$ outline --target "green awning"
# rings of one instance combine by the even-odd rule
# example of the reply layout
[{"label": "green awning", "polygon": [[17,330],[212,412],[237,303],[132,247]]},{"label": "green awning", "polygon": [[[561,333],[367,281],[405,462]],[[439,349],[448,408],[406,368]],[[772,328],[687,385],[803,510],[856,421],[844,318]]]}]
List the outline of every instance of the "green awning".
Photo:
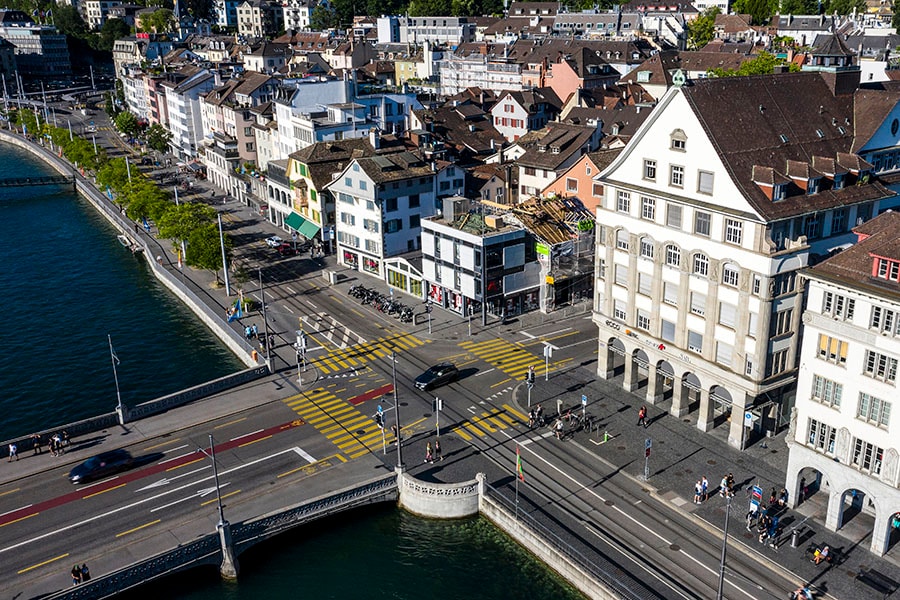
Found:
[{"label": "green awning", "polygon": [[292,211],[285,220],[285,224],[299,233],[308,239],[313,239],[319,231],[320,227],[311,221]]}]

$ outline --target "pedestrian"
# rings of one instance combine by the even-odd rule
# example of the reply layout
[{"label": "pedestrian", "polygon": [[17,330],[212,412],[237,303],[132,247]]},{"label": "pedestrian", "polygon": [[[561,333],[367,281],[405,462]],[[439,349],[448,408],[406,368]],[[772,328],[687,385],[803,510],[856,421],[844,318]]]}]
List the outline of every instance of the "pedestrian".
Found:
[{"label": "pedestrian", "polygon": [[33,444],[33,455],[37,455],[41,453],[41,438],[40,434],[36,433],[31,436]]},{"label": "pedestrian", "polygon": [[436,438],[434,448],[434,455],[437,460],[442,461],[443,461],[442,448],[441,450],[440,440]]},{"label": "pedestrian", "polygon": [[163,265],[163,260],[161,255],[157,255],[156,259],[157,263],[161,266]]},{"label": "pedestrian", "polygon": [[722,477],[720,484],[720,497],[727,497],[728,484],[727,475]]},{"label": "pedestrian", "polygon": [[9,453],[8,458],[8,462],[11,462],[13,459],[18,460],[17,447],[15,443],[10,443],[8,447]]},{"label": "pedestrian", "polygon": [[708,498],[709,482],[707,478],[704,474],[701,479],[702,491],[702,501],[705,502]]},{"label": "pedestrian", "polygon": [[799,505],[805,501],[807,494],[807,487],[805,478],[801,478],[799,485],[799,491],[797,504]]},{"label": "pedestrian", "polygon": [[85,562],[83,563],[81,567],[81,578],[82,582],[86,582],[90,580],[90,578],[91,578],[89,569]]},{"label": "pedestrian", "polygon": [[770,494],[769,501],[769,505],[771,506],[775,504],[777,499],[776,492],[776,488],[772,487]]},{"label": "pedestrian", "polygon": [[80,584],[82,579],[81,570],[77,564],[72,567],[71,573],[73,586]]},{"label": "pedestrian", "polygon": [[543,413],[543,409],[540,403],[538,403],[535,410],[536,423],[539,427],[544,425]]},{"label": "pedestrian", "polygon": [[425,461],[423,462],[429,463],[433,463],[433,451],[431,442],[428,442],[426,446],[426,450]]},{"label": "pedestrian", "polygon": [[820,564],[821,560],[830,561],[829,554],[830,556],[830,549],[828,545],[824,545],[821,549],[817,549],[814,555],[814,560],[816,565]]},{"label": "pedestrian", "polygon": [[250,340],[252,336],[252,329],[249,325],[245,327],[245,339]]},{"label": "pedestrian", "polygon": [[562,439],[563,430],[564,428],[564,424],[561,418],[557,418],[555,425],[555,431],[557,439],[560,440]]},{"label": "pedestrian", "polygon": [[391,427],[391,431],[395,438],[397,444],[398,442],[399,444],[399,436],[398,429],[396,424],[392,424]]},{"label": "pedestrian", "polygon": [[697,504],[701,504],[702,490],[702,483],[699,479],[695,484],[694,503]]},{"label": "pedestrian", "polygon": [[62,446],[67,447],[70,445],[70,439],[67,430],[63,430],[61,436],[61,438]]},{"label": "pedestrian", "polygon": [[786,504],[788,499],[788,494],[785,488],[782,488],[779,494],[778,501],[778,505],[783,508]]},{"label": "pedestrian", "polygon": [[258,338],[258,329],[256,324],[254,322],[251,327],[252,335],[254,338]]},{"label": "pedestrian", "polygon": [[734,493],[734,484],[735,482],[733,474],[730,471],[726,477],[727,489],[727,497],[733,497]]},{"label": "pedestrian", "polygon": [[134,232],[137,233],[138,233],[138,226],[137,222],[134,222],[133,226],[134,228]]},{"label": "pedestrian", "polygon": [[528,427],[530,428],[534,428],[536,419],[535,414],[535,410],[533,407],[529,412],[529,418]]},{"label": "pedestrian", "polygon": [[746,530],[750,532],[754,522],[758,516],[758,512],[759,508],[757,504],[751,502],[750,508],[746,516]]},{"label": "pedestrian", "polygon": [[647,427],[646,418],[647,414],[647,410],[645,406],[641,406],[641,408],[639,409],[637,426],[642,426]]}]

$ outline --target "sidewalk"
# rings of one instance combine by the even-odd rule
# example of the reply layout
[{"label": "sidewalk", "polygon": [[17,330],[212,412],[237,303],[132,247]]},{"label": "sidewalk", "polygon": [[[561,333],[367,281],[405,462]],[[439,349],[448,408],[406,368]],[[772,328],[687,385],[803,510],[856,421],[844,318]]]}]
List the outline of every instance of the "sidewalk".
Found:
[{"label": "sidewalk", "polygon": [[[741,452],[729,446],[724,436],[697,430],[694,414],[678,420],[660,408],[647,404],[643,397],[621,390],[621,377],[608,381],[595,378],[593,362],[582,367],[551,374],[549,382],[538,376],[531,394],[533,405],[541,402],[545,415],[556,415],[557,398],[562,400],[563,411],[581,412],[581,394],[588,396],[587,412],[599,423],[599,430],[575,433],[556,443],[576,444],[592,452],[607,464],[646,486],[659,498],[692,515],[699,526],[722,534],[725,520],[726,501],[717,493],[720,479],[732,472],[736,483],[729,521],[729,548],[737,547],[766,564],[785,569],[836,598],[881,598],[880,594],[852,578],[861,568],[872,568],[896,580],[900,580],[900,562],[893,556],[879,558],[868,551],[871,521],[859,516],[847,523],[839,534],[824,528],[826,491],[813,495],[794,510],[775,509],[781,525],[776,549],[758,542],[755,525],[751,533],[746,530],[745,515],[749,508],[749,488],[755,484],[763,488],[763,503],[767,505],[771,489],[782,490],[789,452],[782,432]],[[841,558],[832,563],[816,566],[805,555],[810,544],[828,544]],[[709,479],[710,498],[699,505],[693,503],[695,483],[704,475]],[[515,401],[524,414],[528,412],[527,389],[521,382],[514,392]],[[646,439],[652,440],[648,482],[643,482]],[[638,410],[644,404],[648,409],[647,428],[637,426]],[[791,529],[795,526],[801,530],[798,548],[791,547]],[[603,442],[605,432],[609,434],[608,441]]]}]

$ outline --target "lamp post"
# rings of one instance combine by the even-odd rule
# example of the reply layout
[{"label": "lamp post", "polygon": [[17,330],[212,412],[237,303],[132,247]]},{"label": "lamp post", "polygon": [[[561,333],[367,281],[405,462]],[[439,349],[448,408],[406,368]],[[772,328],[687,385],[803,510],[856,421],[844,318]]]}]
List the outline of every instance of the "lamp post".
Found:
[{"label": "lamp post", "polygon": [[270,372],[272,371],[271,358],[271,353],[269,331],[269,326],[267,318],[267,311],[265,297],[265,292],[263,286],[261,267],[259,267],[258,270],[259,282],[263,316],[264,322],[265,348],[266,352],[265,357],[266,364]]},{"label": "lamp post", "polygon": [[402,445],[401,426],[399,414],[399,402],[396,373],[396,360],[395,353],[392,349],[391,355],[393,388],[395,405],[395,414],[397,433],[397,467],[398,471],[403,471],[402,450]]},{"label": "lamp post", "polygon": [[120,426],[125,424],[125,408],[122,403],[119,385],[118,382],[116,365],[120,362],[114,351],[111,341],[111,335],[108,333],[108,340],[114,377],[117,399],[117,403],[116,412]]},{"label": "lamp post", "polygon": [[224,578],[231,579],[236,579],[238,574],[239,567],[233,551],[230,529],[230,524],[225,520],[223,507],[221,499],[220,485],[218,474],[213,435],[209,433],[209,454],[202,447],[197,450],[212,460],[216,496],[218,513],[219,520],[216,528],[219,534],[221,547],[223,555],[223,561],[220,567],[220,572]]},{"label": "lamp post", "polygon": [[728,527],[730,511],[730,507],[732,498],[729,492],[726,495],[726,510],[724,528],[724,534],[721,553],[720,568],[717,591],[716,600],[722,600],[725,574],[725,570],[727,550],[728,534]]}]

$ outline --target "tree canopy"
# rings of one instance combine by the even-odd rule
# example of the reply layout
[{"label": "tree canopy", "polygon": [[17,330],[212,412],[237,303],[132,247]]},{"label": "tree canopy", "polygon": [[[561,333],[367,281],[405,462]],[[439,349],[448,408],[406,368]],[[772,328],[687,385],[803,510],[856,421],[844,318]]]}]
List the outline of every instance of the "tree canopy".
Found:
[{"label": "tree canopy", "polygon": [[713,39],[715,19],[720,12],[719,7],[710,7],[688,25],[688,45],[690,49],[695,50],[702,48]]},{"label": "tree canopy", "polygon": [[718,77],[744,76],[769,74],[773,73],[776,66],[787,64],[790,72],[800,71],[800,67],[794,63],[788,63],[772,54],[767,52],[762,52],[755,58],[745,62],[736,70],[725,70],[720,68],[711,71],[710,73]]},{"label": "tree canopy", "polygon": [[164,153],[168,151],[169,144],[172,138],[172,134],[164,127],[155,123],[147,129],[145,136],[146,138],[147,144],[150,148],[159,152]]},{"label": "tree canopy", "polygon": [[150,33],[164,33],[174,31],[176,24],[176,20],[172,10],[165,8],[160,8],[152,13],[141,16],[140,23],[142,31]]}]

